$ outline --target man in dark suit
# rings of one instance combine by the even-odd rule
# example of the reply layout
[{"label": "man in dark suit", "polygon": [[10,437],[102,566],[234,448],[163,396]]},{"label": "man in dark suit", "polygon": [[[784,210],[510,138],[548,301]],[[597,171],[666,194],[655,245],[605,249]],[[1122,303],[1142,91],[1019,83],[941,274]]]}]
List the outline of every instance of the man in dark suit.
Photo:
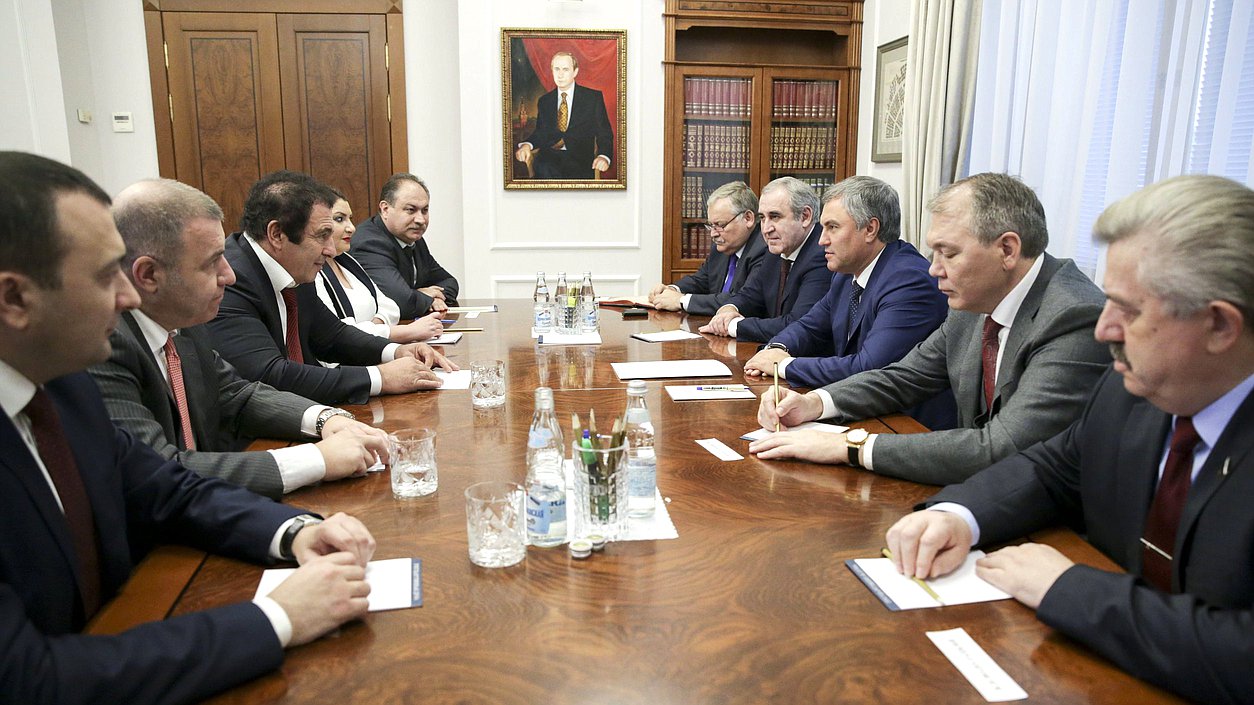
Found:
[{"label": "man in dark suit", "polygon": [[515,155],[518,161],[526,162],[534,156],[535,177],[539,179],[592,179],[595,174],[609,169],[613,152],[613,133],[601,91],[574,84],[580,68],[572,52],[561,51],[554,54],[550,64],[555,88],[537,100],[536,126],[526,141],[519,144]]},{"label": "man in dark suit", "polygon": [[888,531],[887,539],[900,571],[922,577],[943,575],[964,561],[971,546],[1000,544],[1057,523],[1073,527],[1129,574],[1076,565],[1051,547],[1030,543],[998,550],[977,562],[977,574],[1035,610],[1040,620],[1088,646],[1129,672],[1199,703],[1248,703],[1254,687],[1254,489],[1254,343],[1254,191],[1217,176],[1181,176],[1152,185],[1109,207],[1094,225],[1096,238],[1109,244],[1105,281],[1108,300],[1096,327],[1096,338],[1110,345],[1116,364],[1100,381],[1081,418],[1062,433],[939,493]]},{"label": "man in dark suit", "polygon": [[[823,195],[820,223],[823,228],[819,243],[824,249],[828,269],[836,274],[826,295],[809,312],[785,328],[744,365],[747,376],[771,375],[777,363],[780,376],[795,386],[820,387],[868,369],[878,369],[898,360],[941,325],[948,310],[945,298],[928,272],[929,264],[912,245],[900,239],[900,207],[896,190],[879,179],[855,175],[832,186]],[[911,414],[930,428],[951,428],[956,416],[952,394],[946,390]]]},{"label": "man in dark suit", "polygon": [[381,290],[399,304],[401,319],[417,319],[433,311],[444,311],[450,306],[456,306],[459,289],[457,279],[436,261],[423,237],[429,225],[429,191],[421,179],[407,172],[392,175],[382,188],[378,214],[358,224],[350,248],[350,254],[358,260]]},{"label": "man in dark suit", "polygon": [[[111,359],[89,368],[101,389],[111,419],[168,459],[173,458],[201,475],[221,478],[272,498],[314,482],[364,474],[378,453],[386,455],[386,433],[356,421],[351,414],[260,383],[245,381],[212,348],[204,323],[214,318],[226,287],[236,280],[225,258],[221,208],[207,195],[178,181],[149,180],[127,187],[114,202],[113,216],[127,248],[126,273],[142,298],[139,309],[122,313],[121,322],[110,337]],[[252,452],[241,451],[252,438],[323,439],[315,444]]]},{"label": "man in dark suit", "polygon": [[952,308],[943,325],[901,360],[879,370],[868,370],[804,395],[785,390],[777,409],[770,395],[763,396],[758,419],[769,429],[778,421],[787,427],[820,417],[848,421],[906,410],[949,388],[957,402],[958,428],[919,434],[870,436],[861,430],[838,435],[809,432],[779,433],[750,445],[750,450],[763,458],[798,458],[817,462],[844,463],[918,482],[938,484],[961,481],[991,463],[1058,433],[1078,416],[1084,402],[1110,358],[1107,350],[1092,339],[1091,330],[1105,298],[1099,289],[1068,260],[1057,260],[1044,252],[1049,240],[1043,208],[1031,188],[1005,174],[977,174],[945,187],[928,203],[932,216],[927,239],[934,252],[931,271]]},{"label": "man in dark suit", "polygon": [[[438,387],[442,382],[428,367],[435,364],[452,371],[458,368],[422,342],[399,345],[344,324],[319,301],[313,282],[328,257],[334,256],[331,209],[336,199],[333,191],[304,174],[280,170],[262,178],[251,187],[241,221],[244,231],[227,237],[226,258],[236,276],[236,282],[228,286],[216,317],[208,324],[214,347],[246,379],[263,382],[325,404],[364,403],[371,395],[403,393]],[[321,359],[341,364],[331,369],[320,364]]]},{"label": "man in dark suit", "polygon": [[758,206],[761,230],[769,251],[741,290],[731,297],[699,331],[749,341],[765,342],[810,310],[827,293],[832,277],[827,268],[823,249],[818,242],[822,228],[818,221],[819,201],[812,187],[793,177],[783,177],[766,184]]},{"label": "man in dark suit", "polygon": [[[17,703],[182,703],[196,701],[277,668],[285,647],[303,644],[367,611],[364,566],[374,552],[374,540],[361,522],[342,514],[322,520],[220,481],[204,478],[159,455],[110,422],[94,382],[83,370],[109,356],[109,334],[123,310],[139,305],[138,296],[120,267],[126,250],[109,213],[107,195],[80,171],[30,154],[0,152],[0,409],[0,637],[0,698]],[[103,603],[114,597],[146,547],[158,540],[172,540],[251,561],[299,560],[302,567],[265,598],[146,624],[116,636],[98,637],[77,634]]]},{"label": "man in dark suit", "polygon": [[698,271],[684,277],[676,284],[667,285],[657,284],[650,292],[650,303],[658,309],[668,311],[683,311],[696,315],[711,315],[741,289],[766,253],[766,247],[757,224],[758,198],[744,182],[737,181],[725,184],[714,190],[707,200],[707,230],[711,233],[713,247]]}]

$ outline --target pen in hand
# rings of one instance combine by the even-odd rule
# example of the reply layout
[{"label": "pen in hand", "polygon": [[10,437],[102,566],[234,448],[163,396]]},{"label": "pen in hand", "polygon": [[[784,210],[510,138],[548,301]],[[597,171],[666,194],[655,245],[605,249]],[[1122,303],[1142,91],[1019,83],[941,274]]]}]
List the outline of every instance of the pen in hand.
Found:
[{"label": "pen in hand", "polygon": [[779,363],[775,362],[773,365],[773,390],[776,416],[775,431],[779,432],[781,429],[779,418],[778,406],[780,401],[779,386]]},{"label": "pen in hand", "polygon": [[[945,603],[929,584],[920,578],[912,576],[911,579],[925,591],[930,596],[943,606]],[[893,559],[893,555],[890,549],[884,547],[881,552],[882,556],[891,560]]]}]

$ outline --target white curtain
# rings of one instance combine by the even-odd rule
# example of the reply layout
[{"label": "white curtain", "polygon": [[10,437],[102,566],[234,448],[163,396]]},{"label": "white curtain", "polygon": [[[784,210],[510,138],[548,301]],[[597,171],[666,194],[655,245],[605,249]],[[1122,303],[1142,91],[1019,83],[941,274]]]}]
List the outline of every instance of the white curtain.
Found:
[{"label": "white curtain", "polygon": [[916,0],[912,9],[911,30],[907,53],[907,89],[903,147],[903,237],[927,254],[924,238],[927,227],[926,201],[942,186],[954,181],[966,160],[971,133],[982,0]]},{"label": "white curtain", "polygon": [[1021,176],[1039,194],[1046,211],[1053,255],[1074,258],[1080,268],[1100,281],[1102,251],[1091,241],[1091,224],[1108,204],[1149,183],[1180,173],[1216,172],[1248,183],[1254,122],[1254,48],[1250,48],[1251,3],[1228,0],[1021,0],[984,6],[970,156],[962,174],[999,170]]}]

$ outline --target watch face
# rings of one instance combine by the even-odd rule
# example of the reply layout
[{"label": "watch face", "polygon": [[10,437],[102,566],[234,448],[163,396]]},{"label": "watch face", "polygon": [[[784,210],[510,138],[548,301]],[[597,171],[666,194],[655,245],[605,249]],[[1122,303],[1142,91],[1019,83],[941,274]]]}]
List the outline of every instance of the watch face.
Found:
[{"label": "watch face", "polygon": [[846,437],[849,442],[861,444],[865,442],[870,435],[868,431],[864,429],[854,429],[847,433]]}]

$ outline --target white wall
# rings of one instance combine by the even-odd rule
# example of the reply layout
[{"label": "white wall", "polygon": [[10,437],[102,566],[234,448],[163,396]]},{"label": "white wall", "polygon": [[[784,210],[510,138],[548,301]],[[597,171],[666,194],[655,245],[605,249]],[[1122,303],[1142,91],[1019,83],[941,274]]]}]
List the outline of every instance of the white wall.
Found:
[{"label": "white wall", "polygon": [[871,162],[874,116],[875,76],[877,47],[909,34],[912,0],[866,0],[864,7],[861,86],[860,91],[857,173],[876,177],[892,185],[900,193],[904,185],[901,163],[875,163]]},{"label": "white wall", "polygon": [[[466,262],[475,265],[464,273],[463,289],[473,296],[524,298],[530,295],[536,271],[543,270],[552,278],[561,270],[573,277],[586,270],[593,272],[598,294],[642,294],[659,278],[661,266],[661,187],[663,124],[663,0],[645,0],[636,3],[532,0],[465,0],[458,4],[458,72],[447,72],[448,90],[456,91],[453,81],[460,82],[462,188],[465,219],[462,235]],[[627,30],[627,187],[626,191],[505,191],[503,187],[500,32],[503,26]]]},{"label": "white wall", "polygon": [[57,63],[57,45],[51,8],[41,0],[0,0],[0,97],[0,149],[30,151],[64,161],[70,158],[70,147],[64,120],[60,73]]}]

